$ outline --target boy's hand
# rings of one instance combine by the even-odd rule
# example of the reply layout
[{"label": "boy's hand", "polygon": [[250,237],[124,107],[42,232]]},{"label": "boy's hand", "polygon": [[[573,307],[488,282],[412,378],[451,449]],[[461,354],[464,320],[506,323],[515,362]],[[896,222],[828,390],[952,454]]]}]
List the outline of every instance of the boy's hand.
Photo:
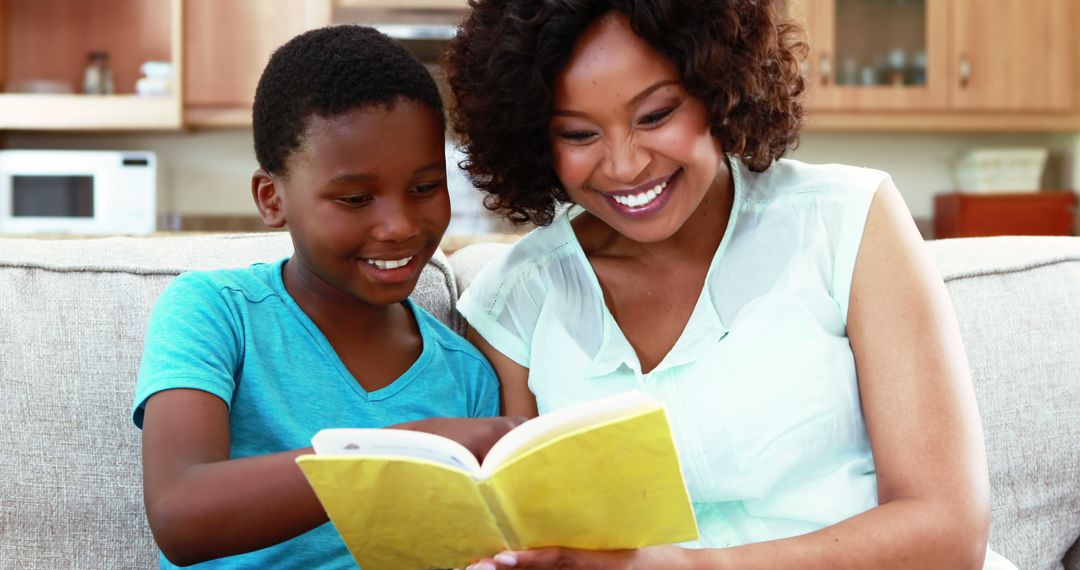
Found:
[{"label": "boy's hand", "polygon": [[523,416],[501,416],[485,418],[431,418],[398,424],[390,427],[394,429],[400,429],[426,432],[444,436],[461,444],[482,461],[494,443],[509,431],[526,420]]}]

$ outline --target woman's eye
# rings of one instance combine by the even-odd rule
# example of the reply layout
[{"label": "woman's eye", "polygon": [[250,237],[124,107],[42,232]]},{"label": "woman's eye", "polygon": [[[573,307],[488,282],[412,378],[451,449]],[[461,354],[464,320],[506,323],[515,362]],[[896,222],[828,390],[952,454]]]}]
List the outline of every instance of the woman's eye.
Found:
[{"label": "woman's eye", "polygon": [[647,126],[655,125],[661,122],[672,114],[675,108],[670,108],[648,114],[640,120],[640,124]]},{"label": "woman's eye", "polygon": [[591,131],[567,131],[559,134],[560,138],[572,142],[584,142],[589,140],[595,136],[595,133]]}]

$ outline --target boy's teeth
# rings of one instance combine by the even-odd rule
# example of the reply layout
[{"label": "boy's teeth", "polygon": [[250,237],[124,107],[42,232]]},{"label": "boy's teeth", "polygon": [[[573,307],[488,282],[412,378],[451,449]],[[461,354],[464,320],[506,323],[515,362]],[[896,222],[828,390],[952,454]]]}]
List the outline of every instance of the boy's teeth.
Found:
[{"label": "boy's teeth", "polygon": [[380,269],[394,269],[402,267],[408,264],[412,257],[412,256],[397,260],[379,260],[367,259],[366,262]]},{"label": "boy's teeth", "polygon": [[616,202],[631,207],[640,207],[649,203],[657,197],[666,187],[667,183],[666,181],[646,191],[635,195],[622,195],[612,197]]}]

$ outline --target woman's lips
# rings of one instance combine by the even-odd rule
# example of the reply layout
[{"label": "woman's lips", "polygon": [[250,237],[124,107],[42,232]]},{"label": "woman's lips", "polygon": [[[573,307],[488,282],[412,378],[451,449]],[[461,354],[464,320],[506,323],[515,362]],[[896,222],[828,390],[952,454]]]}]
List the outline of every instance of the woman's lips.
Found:
[{"label": "woman's lips", "polygon": [[605,194],[604,196],[616,212],[626,217],[637,218],[648,216],[662,208],[669,199],[676,181],[681,173],[681,169],[664,181],[642,191],[633,193]]}]

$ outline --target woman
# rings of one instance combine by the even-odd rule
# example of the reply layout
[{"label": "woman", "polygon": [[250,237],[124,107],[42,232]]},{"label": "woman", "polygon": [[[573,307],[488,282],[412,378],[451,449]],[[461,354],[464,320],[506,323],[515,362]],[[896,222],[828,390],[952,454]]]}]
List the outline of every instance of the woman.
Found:
[{"label": "woman", "polygon": [[476,568],[763,568],[984,568],[989,524],[989,485],[981,430],[965,356],[949,299],[895,186],[883,172],[837,165],[813,166],[780,158],[795,142],[802,122],[799,32],[767,1],[478,0],[455,40],[447,61],[457,106],[452,117],[470,158],[463,165],[492,205],[511,219],[545,225],[517,242],[505,257],[489,264],[459,302],[472,337],[500,374],[505,413],[529,416],[625,390],[640,388],[666,403],[702,536],[695,544],[593,553],[557,548],[501,553]]}]

